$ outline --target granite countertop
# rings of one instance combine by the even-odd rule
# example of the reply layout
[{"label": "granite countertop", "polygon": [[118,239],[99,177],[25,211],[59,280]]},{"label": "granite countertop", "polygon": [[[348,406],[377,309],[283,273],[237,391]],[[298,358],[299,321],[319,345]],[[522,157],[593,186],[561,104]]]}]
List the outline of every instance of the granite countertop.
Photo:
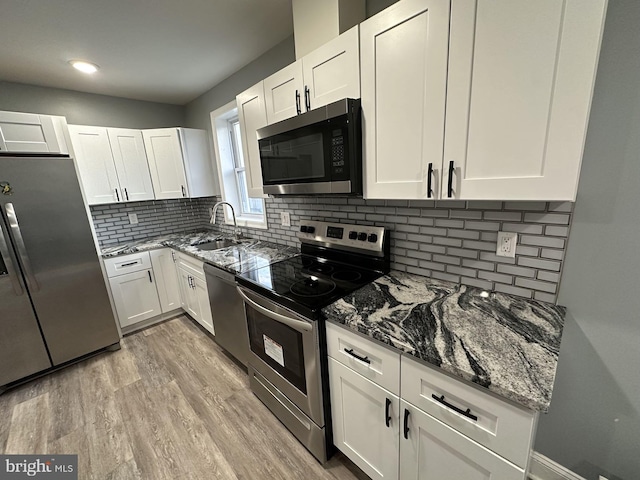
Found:
[{"label": "granite countertop", "polygon": [[493,392],[533,410],[547,412],[550,404],[566,308],[552,304],[499,293],[487,293],[481,289],[394,271],[325,308],[322,313],[328,319],[369,336],[438,367],[447,372],[487,388]]},{"label": "granite countertop", "polygon": [[244,272],[270,264],[293,256],[299,253],[298,248],[252,239],[243,239],[240,244],[216,250],[207,251],[199,249],[197,245],[225,238],[230,238],[213,231],[201,231],[192,233],[167,235],[128,243],[112,247],[103,248],[101,254],[105,258],[168,247],[172,248],[192,256],[204,262],[221,268],[235,274]]}]

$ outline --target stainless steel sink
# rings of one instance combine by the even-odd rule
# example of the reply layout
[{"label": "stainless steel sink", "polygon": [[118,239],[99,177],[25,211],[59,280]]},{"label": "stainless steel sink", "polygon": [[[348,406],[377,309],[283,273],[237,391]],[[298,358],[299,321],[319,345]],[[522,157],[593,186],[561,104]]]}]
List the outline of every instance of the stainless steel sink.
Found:
[{"label": "stainless steel sink", "polygon": [[218,240],[196,245],[194,246],[201,250],[209,251],[216,250],[236,245],[240,243],[231,239],[222,239]]}]

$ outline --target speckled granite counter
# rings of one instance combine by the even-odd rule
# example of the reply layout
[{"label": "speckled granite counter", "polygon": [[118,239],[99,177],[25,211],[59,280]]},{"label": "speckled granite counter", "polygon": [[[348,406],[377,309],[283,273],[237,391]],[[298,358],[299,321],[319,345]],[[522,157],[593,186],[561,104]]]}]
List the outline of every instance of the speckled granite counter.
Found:
[{"label": "speckled granite counter", "polygon": [[439,367],[452,374],[485,387],[497,394],[533,410],[547,412],[550,403],[566,309],[560,306],[498,293],[486,294],[480,289],[398,272],[392,272],[322,310],[325,317]]},{"label": "speckled granite counter", "polygon": [[232,273],[240,273],[286,259],[299,253],[298,249],[258,240],[243,240],[241,244],[231,246],[217,250],[207,251],[198,249],[198,245],[224,238],[224,236],[214,231],[204,231],[195,233],[175,234],[137,241],[103,249],[101,253],[104,258],[168,247],[170,247],[192,256],[202,261],[224,269]]}]

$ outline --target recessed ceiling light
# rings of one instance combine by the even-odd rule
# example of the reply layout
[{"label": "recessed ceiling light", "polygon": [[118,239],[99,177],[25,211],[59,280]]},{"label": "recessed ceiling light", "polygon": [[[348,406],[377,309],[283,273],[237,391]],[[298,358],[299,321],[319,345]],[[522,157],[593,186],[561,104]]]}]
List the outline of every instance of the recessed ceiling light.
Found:
[{"label": "recessed ceiling light", "polygon": [[69,62],[75,69],[87,74],[92,74],[97,71],[99,67],[95,64],[83,61],[77,60],[73,60]]}]

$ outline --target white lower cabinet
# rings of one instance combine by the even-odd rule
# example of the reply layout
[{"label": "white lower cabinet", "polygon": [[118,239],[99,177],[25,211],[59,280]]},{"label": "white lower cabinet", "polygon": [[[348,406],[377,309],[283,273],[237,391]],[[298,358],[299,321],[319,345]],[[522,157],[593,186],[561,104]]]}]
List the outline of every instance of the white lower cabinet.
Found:
[{"label": "white lower cabinet", "polygon": [[162,312],[155,283],[153,277],[152,269],[147,269],[139,271],[125,274],[110,278],[109,281],[121,327],[126,327],[161,314]]},{"label": "white lower cabinet", "polygon": [[496,454],[403,400],[401,404],[402,437],[400,441],[400,478],[410,480],[524,480],[525,476],[524,471]]},{"label": "white lower cabinet", "polygon": [[[533,443],[537,415],[521,407],[517,407],[443,374],[391,349],[337,325],[327,323],[329,379],[334,445],[373,479],[432,480],[525,480],[529,453]],[[450,405],[469,406],[475,420],[454,410]],[[396,368],[400,382],[394,381]]]},{"label": "white lower cabinet", "polygon": [[156,279],[156,284],[160,303],[163,314],[181,307],[181,302],[176,265],[176,259],[174,251],[168,248],[156,250],[150,252],[152,266]]},{"label": "white lower cabinet", "polygon": [[332,358],[329,358],[329,365],[331,400],[333,415],[333,428],[334,444],[372,479],[396,479],[398,475],[398,463],[400,404],[399,398]]},{"label": "white lower cabinet", "polygon": [[178,252],[176,253],[179,284],[179,288],[181,295],[182,308],[196,321],[208,331],[213,334],[214,332],[211,309],[203,266],[203,262]]}]

